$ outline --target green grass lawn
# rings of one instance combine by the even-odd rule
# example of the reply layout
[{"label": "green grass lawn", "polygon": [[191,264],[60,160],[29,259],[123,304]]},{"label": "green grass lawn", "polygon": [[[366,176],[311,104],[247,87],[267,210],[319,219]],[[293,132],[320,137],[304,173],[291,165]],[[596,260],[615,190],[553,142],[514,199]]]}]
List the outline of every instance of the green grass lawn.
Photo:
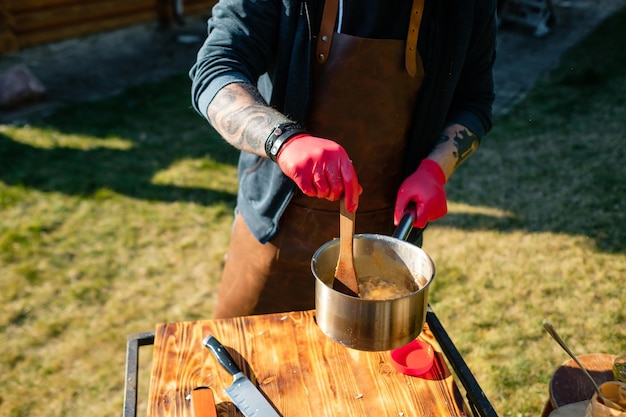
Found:
[{"label": "green grass lawn", "polygon": [[[132,89],[117,97],[64,109],[49,117],[20,126],[0,125],[0,329],[3,341],[0,362],[0,416],[109,416],[122,414],[126,337],[132,333],[153,330],[157,323],[210,318],[229,234],[236,193],[236,155],[189,106],[189,81],[185,73],[164,82]],[[528,97],[497,123],[479,150],[447,185],[450,214],[427,228],[424,247],[437,264],[437,276],[430,292],[430,303],[501,417],[538,416],[548,395],[548,383],[553,370],[568,357],[543,330],[542,323],[550,320],[576,353],[626,353],[626,49],[622,47],[626,9],[622,9],[562,59],[560,66],[540,80]],[[139,372],[150,373],[149,349]],[[141,415],[147,389],[144,382],[139,393]]]}]

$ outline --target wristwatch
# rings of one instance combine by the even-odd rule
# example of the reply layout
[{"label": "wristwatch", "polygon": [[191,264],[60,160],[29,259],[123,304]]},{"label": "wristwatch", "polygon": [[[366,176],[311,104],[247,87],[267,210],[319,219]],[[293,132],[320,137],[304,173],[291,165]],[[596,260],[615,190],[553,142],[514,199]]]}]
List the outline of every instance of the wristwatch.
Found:
[{"label": "wristwatch", "polygon": [[276,162],[278,154],[283,146],[288,140],[297,135],[306,132],[297,122],[286,122],[278,125],[274,128],[266,140],[265,145],[265,152],[269,158]]}]

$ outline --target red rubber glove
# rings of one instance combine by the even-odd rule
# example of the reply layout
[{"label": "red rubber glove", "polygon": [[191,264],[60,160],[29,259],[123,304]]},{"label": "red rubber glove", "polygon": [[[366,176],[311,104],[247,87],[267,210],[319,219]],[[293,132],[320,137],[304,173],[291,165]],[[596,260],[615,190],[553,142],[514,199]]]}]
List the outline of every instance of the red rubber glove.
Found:
[{"label": "red rubber glove", "polygon": [[359,196],[362,192],[362,188],[358,182],[357,176],[351,161],[343,147],[331,140],[315,137],[305,134],[295,136],[285,143],[277,156],[277,162],[283,173],[292,179],[305,195],[335,201],[345,195],[346,207],[349,212],[356,212]]},{"label": "red rubber glove", "polygon": [[414,173],[405,179],[401,185],[397,195],[394,213],[394,222],[396,227],[410,203],[414,203],[417,207],[416,220],[413,227],[420,228],[424,228],[429,221],[435,220],[443,216],[447,213],[447,201],[444,187],[446,180],[445,174],[437,162],[431,159],[424,159]]}]

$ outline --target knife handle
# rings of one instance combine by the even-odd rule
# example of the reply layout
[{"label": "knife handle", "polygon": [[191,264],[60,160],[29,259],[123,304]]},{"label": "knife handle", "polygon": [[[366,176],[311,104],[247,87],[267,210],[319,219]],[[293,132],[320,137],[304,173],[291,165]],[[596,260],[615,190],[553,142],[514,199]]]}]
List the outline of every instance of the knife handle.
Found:
[{"label": "knife handle", "polygon": [[194,388],[191,392],[192,417],[218,417],[213,392],[210,387],[204,386]]},{"label": "knife handle", "polygon": [[213,336],[209,335],[204,339],[203,344],[205,346],[209,349],[221,365],[233,376],[242,371],[237,365],[232,357],[221,343]]}]

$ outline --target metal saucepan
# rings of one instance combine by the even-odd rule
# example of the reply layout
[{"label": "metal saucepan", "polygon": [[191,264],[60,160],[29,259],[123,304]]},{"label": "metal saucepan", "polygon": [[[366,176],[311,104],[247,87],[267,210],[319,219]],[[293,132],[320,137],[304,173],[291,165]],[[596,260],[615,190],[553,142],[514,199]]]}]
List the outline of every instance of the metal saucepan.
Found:
[{"label": "metal saucepan", "polygon": [[354,239],[354,263],[358,277],[376,276],[411,289],[411,293],[400,298],[380,300],[369,300],[350,296],[332,289],[335,269],[339,254],[339,238],[328,242],[316,251],[311,262],[311,268],[316,280],[316,321],[322,332],[335,341],[349,348],[367,351],[381,351],[394,349],[415,339],[421,332],[425,321],[428,302],[428,288],[435,276],[435,267],[431,258],[420,248],[406,241],[415,220],[414,210],[410,210],[403,218],[392,236],[369,234],[355,234]]}]

